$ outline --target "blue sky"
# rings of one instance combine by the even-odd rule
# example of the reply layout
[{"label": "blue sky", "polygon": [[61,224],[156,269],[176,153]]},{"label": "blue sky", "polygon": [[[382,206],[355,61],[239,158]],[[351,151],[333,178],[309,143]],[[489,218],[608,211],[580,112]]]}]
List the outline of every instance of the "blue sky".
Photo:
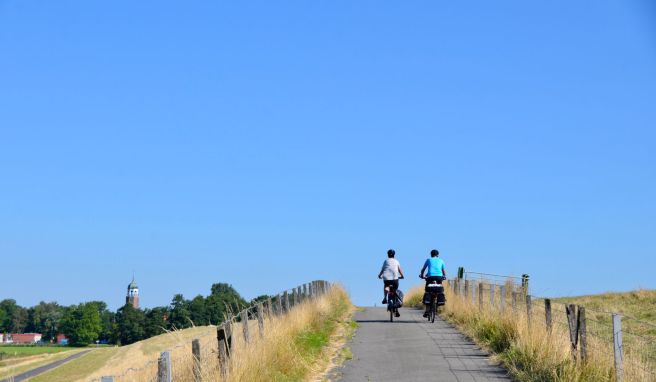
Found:
[{"label": "blue sky", "polygon": [[229,282],[248,298],[320,278],[343,282],[357,304],[370,305],[380,300],[380,281],[375,278],[388,248],[394,248],[409,278],[401,287],[418,283],[418,271],[431,248],[438,248],[452,274],[456,267],[501,274],[530,274],[535,295],[569,295],[656,286],[653,275],[656,264],[656,8],[647,1],[354,2],[344,1],[218,3],[209,1],[187,2],[0,1],[0,298],[12,297],[25,306],[52,299],[67,304],[99,298],[118,308],[134,270],[145,306],[166,305],[175,292],[190,297],[208,293],[212,282]]}]

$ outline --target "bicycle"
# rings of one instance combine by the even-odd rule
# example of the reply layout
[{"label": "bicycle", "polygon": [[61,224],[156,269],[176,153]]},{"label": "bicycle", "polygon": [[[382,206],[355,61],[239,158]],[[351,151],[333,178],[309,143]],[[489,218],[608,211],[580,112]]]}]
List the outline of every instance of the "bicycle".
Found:
[{"label": "bicycle", "polygon": [[[444,278],[438,282],[437,280],[433,280],[425,286],[424,304],[428,306],[428,312],[427,318],[429,322],[434,323],[436,313],[438,312],[439,306],[445,305],[444,286],[443,288],[442,282]],[[426,279],[426,276],[421,278]]]},{"label": "bicycle", "polygon": [[[390,315],[390,322],[393,322],[394,317],[399,315],[398,308],[400,304],[397,300],[398,300],[397,292],[397,288],[390,285],[387,297],[388,300],[387,305],[387,310]],[[398,278],[403,280],[403,277]]]}]

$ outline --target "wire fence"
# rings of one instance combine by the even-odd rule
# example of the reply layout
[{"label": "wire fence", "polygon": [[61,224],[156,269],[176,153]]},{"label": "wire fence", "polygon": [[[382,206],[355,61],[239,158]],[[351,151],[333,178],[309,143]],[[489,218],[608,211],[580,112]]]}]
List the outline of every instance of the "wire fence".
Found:
[{"label": "wire fence", "polygon": [[[332,286],[328,281],[317,280],[280,293],[266,300],[240,311],[229,314],[221,325],[213,326],[207,331],[205,327],[199,328],[199,333],[193,333],[193,340],[183,337],[180,331],[173,331],[166,335],[172,336],[172,343],[168,350],[160,353],[159,357],[151,356],[134,367],[129,367],[116,372],[88,380],[92,382],[135,382],[208,381],[224,381],[232,363],[238,355],[236,350],[255,342],[265,333],[265,329],[275,318],[286,314],[295,307],[306,301],[318,298],[327,293]],[[130,349],[126,351],[133,351],[136,359],[144,358],[142,349]]]},{"label": "wire fence", "polygon": [[450,280],[449,287],[455,296],[489,314],[512,314],[513,320],[522,320],[526,330],[543,332],[551,341],[551,346],[564,346],[570,349],[571,356],[576,365],[583,365],[591,362],[602,369],[607,367],[609,379],[615,381],[656,381],[656,324],[613,312],[589,309],[584,306],[553,301],[548,298],[530,295],[528,274],[520,277],[499,275],[477,272],[460,272],[457,278]]}]

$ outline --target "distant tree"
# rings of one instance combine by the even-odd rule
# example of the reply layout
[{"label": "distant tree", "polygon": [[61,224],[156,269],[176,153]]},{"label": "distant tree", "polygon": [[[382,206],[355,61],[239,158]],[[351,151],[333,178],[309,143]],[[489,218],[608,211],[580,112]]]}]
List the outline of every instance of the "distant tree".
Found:
[{"label": "distant tree", "polygon": [[118,339],[121,345],[127,345],[141,340],[145,338],[145,315],[143,311],[139,309],[135,309],[131,304],[126,304],[116,312],[116,318],[118,333]]},{"label": "distant tree", "polygon": [[267,301],[270,297],[269,295],[261,295],[251,300],[250,305],[255,305],[261,302],[263,302]]},{"label": "distant tree", "polygon": [[62,332],[68,337],[70,345],[79,346],[84,346],[94,342],[98,338],[102,328],[100,309],[98,302],[91,302],[77,305],[73,305],[65,309],[61,322],[61,326]]},{"label": "distant tree", "polygon": [[230,284],[222,283],[217,283],[212,285],[211,289],[211,293],[206,300],[206,307],[208,315],[208,323],[217,324],[224,321],[225,317],[229,314],[238,312],[248,304]]},{"label": "distant tree", "polygon": [[189,309],[189,301],[185,299],[182,294],[176,294],[173,298],[171,303],[170,314],[170,321],[171,327],[179,329],[186,328],[191,326],[191,315]]},{"label": "distant tree", "polygon": [[195,326],[203,326],[208,324],[208,316],[206,306],[206,300],[202,295],[198,295],[193,299],[189,303],[189,311],[191,320]]},{"label": "distant tree", "polygon": [[17,333],[23,333],[28,324],[28,313],[26,309],[16,304],[16,301],[12,299],[7,299],[0,301],[0,332]]},{"label": "distant tree", "polygon": [[168,321],[169,317],[169,309],[166,307],[157,307],[145,310],[145,314],[144,337],[148,338],[164,333],[168,329],[170,325]]},{"label": "distant tree", "polygon": [[63,314],[63,308],[55,302],[45,302],[41,301],[39,304],[28,309],[28,324],[26,331],[31,332],[42,333],[42,341],[49,341],[56,338],[59,329],[59,325]]}]

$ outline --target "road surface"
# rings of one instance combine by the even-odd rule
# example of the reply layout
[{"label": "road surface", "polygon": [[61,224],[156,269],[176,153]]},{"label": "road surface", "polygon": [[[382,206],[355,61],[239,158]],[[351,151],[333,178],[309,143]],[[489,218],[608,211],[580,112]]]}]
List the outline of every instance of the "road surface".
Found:
[{"label": "road surface", "polygon": [[491,363],[487,355],[453,327],[437,317],[434,323],[430,323],[422,317],[422,311],[414,309],[400,309],[401,317],[389,323],[389,315],[384,308],[366,308],[355,313],[355,319],[358,323],[358,328],[350,346],[354,359],[345,362],[343,366],[335,372],[331,379],[336,381],[351,382],[369,381],[373,382],[388,381],[438,381],[451,382],[512,381],[504,369]]},{"label": "road surface", "polygon": [[72,360],[78,358],[92,350],[86,350],[74,354],[67,357],[39,367],[35,368],[14,376],[6,379],[0,380],[0,382],[10,382],[8,381],[17,382],[25,381],[27,380],[52,369]]}]

